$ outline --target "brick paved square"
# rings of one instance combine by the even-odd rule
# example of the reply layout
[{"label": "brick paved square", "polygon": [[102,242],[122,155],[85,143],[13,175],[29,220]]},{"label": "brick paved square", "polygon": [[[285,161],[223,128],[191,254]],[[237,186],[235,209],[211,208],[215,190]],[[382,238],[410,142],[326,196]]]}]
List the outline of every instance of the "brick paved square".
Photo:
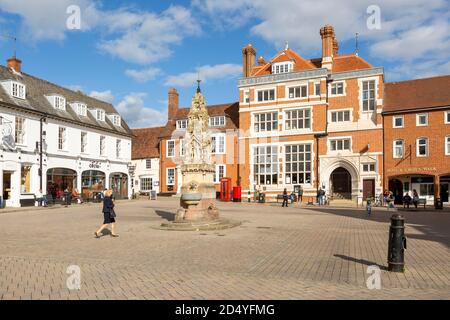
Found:
[{"label": "brick paved square", "polygon": [[[391,213],[382,208],[374,210],[372,217],[368,218],[364,210],[353,208],[281,207],[274,204],[218,203],[222,217],[243,221],[242,226],[231,229],[218,231],[186,232],[165,231],[154,229],[174,214],[178,200],[161,198],[157,201],[118,201],[117,206],[119,239],[106,236],[95,240],[93,233],[102,221],[100,205],[93,204],[46,210],[19,211],[0,213],[0,299],[318,299],[450,299],[450,212],[404,212],[408,245],[405,258],[407,271],[403,274],[391,273],[383,269],[387,266],[387,240]],[[366,285],[369,265],[380,265],[382,289],[370,291]],[[70,265],[79,265],[81,272],[81,290],[68,290],[66,281],[72,275],[66,272]]]}]

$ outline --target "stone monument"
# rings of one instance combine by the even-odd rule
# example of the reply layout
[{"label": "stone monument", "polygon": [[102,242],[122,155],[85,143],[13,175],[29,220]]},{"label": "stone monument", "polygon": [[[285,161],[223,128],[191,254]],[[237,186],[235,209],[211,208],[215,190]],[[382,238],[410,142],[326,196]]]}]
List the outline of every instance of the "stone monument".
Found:
[{"label": "stone monument", "polygon": [[177,211],[174,222],[163,223],[161,227],[165,229],[178,230],[209,230],[229,228],[239,225],[241,223],[219,218],[219,210],[216,207],[216,191],[214,182],[215,166],[212,161],[211,155],[212,149],[212,141],[209,129],[209,116],[206,107],[205,98],[201,92],[199,79],[197,91],[192,99],[192,103],[188,118],[188,124],[184,139],[185,143],[185,154],[182,160],[181,171],[183,184],[181,188],[180,207]]}]

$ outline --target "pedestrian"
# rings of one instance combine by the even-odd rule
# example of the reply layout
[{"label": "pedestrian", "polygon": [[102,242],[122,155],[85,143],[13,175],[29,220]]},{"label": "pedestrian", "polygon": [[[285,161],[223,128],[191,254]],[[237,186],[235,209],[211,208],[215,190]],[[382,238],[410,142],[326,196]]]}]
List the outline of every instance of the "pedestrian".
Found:
[{"label": "pedestrian", "polygon": [[288,195],[286,187],[283,192],[283,202],[282,207],[288,207]]},{"label": "pedestrian", "polygon": [[69,207],[67,206],[71,205],[71,193],[69,189],[69,187],[66,187],[64,191],[65,203],[65,207]]},{"label": "pedestrian", "polygon": [[386,188],[383,194],[384,205],[387,206],[388,206],[388,202],[389,192]]},{"label": "pedestrian", "polygon": [[416,189],[413,189],[413,194],[412,201],[416,209],[417,209],[418,205],[419,197],[417,192]]},{"label": "pedestrian", "polygon": [[119,235],[115,233],[115,220],[116,216],[114,208],[114,200],[112,196],[113,192],[111,189],[110,189],[105,192],[103,202],[103,210],[104,219],[103,224],[99,229],[99,230],[95,232],[95,237],[100,239],[100,235],[104,229],[111,225],[111,236],[114,237],[118,237]]},{"label": "pedestrian", "polygon": [[405,205],[408,210],[411,203],[412,199],[410,195],[409,196],[409,192],[406,192],[403,198],[403,208],[405,208]]},{"label": "pedestrian", "polygon": [[367,196],[366,203],[367,201],[367,206],[366,208],[368,216],[371,216],[372,204],[372,197],[371,194],[368,198]]},{"label": "pedestrian", "polygon": [[298,189],[298,196],[297,200],[298,204],[301,204],[302,202],[303,193],[303,189],[301,185],[300,185]]},{"label": "pedestrian", "polygon": [[321,188],[323,187],[320,187],[317,193],[318,200],[319,206],[325,205],[324,204],[325,191]]},{"label": "pedestrian", "polygon": [[37,201],[39,206],[41,206],[48,207],[48,201],[47,196],[43,194],[42,189],[38,189],[40,190],[36,193],[36,201]]}]

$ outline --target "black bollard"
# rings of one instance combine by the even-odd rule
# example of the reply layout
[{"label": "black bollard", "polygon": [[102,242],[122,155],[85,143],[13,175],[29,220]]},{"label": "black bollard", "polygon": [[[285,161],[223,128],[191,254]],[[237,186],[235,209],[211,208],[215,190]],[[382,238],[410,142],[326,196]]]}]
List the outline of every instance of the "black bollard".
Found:
[{"label": "black bollard", "polygon": [[406,248],[406,242],[404,222],[404,217],[399,214],[394,214],[391,218],[391,224],[389,232],[388,255],[388,270],[392,272],[404,272],[404,265],[405,267],[404,258],[404,251]]}]

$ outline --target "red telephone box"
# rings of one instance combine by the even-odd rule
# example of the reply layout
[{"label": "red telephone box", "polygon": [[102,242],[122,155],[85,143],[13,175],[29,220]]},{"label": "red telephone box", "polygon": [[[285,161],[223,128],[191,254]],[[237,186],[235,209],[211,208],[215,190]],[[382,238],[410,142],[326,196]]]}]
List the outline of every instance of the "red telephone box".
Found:
[{"label": "red telephone box", "polygon": [[231,193],[232,187],[231,178],[222,178],[220,182],[220,187],[221,185],[220,192],[220,200],[223,201],[231,201]]}]

